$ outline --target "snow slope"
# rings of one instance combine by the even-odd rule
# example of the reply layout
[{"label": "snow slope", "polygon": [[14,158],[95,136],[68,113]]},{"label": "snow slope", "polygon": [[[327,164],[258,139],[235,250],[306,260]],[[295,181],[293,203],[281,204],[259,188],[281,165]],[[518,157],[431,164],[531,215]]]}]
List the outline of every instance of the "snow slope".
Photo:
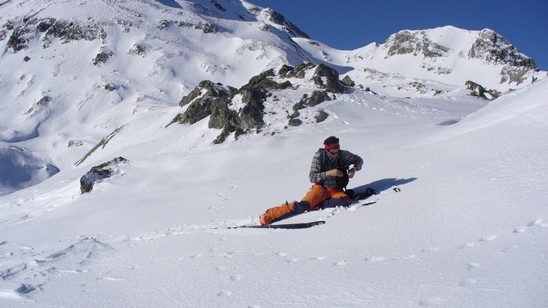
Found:
[{"label": "snow slope", "polygon": [[[283,64],[298,65],[305,61],[330,64],[342,75],[351,77],[361,89],[369,88],[376,93],[398,97],[422,97],[451,96],[462,91],[465,82],[470,79],[503,92],[511,88],[527,87],[533,79],[542,80],[547,74],[530,68],[509,67],[500,63],[467,57],[469,46],[483,32],[458,29],[450,26],[420,31],[403,31],[393,35],[382,45],[372,44],[353,51],[340,51],[310,39],[282,16],[268,9],[263,9],[245,1],[159,1],[147,0],[115,2],[102,0],[84,1],[5,1],[1,6],[6,13],[0,16],[0,109],[0,168],[11,169],[16,165],[7,154],[9,146],[14,147],[26,156],[39,158],[39,163],[30,162],[39,169],[68,169],[105,137],[152,115],[161,117],[174,113],[178,102],[201,81],[208,80],[239,88],[252,77],[268,69],[279,69]],[[1,173],[0,195],[40,182],[44,177],[38,176],[28,181],[6,177]],[[517,69],[524,81],[519,84],[511,82],[501,83],[503,70],[509,74]],[[389,54],[399,43],[403,44],[404,54]],[[426,57],[427,51],[442,54],[435,57]],[[426,50],[408,52],[418,46]],[[56,172],[41,172],[49,176]],[[486,55],[497,54],[495,49]]]},{"label": "snow slope", "polygon": [[[0,77],[0,170],[10,173],[0,192],[0,307],[66,307],[332,307],[542,307],[548,305],[547,236],[548,224],[547,191],[548,83],[543,72],[527,72],[539,79],[490,102],[470,97],[460,81],[472,71],[496,85],[500,68],[451,56],[443,61],[458,60],[459,74],[440,77],[417,69],[424,63],[406,54],[384,61],[383,46],[372,44],[355,51],[339,51],[310,39],[290,37],[284,25],[273,24],[267,12],[242,1],[93,1],[7,1],[0,6],[10,14],[1,15],[3,27],[11,20],[20,26],[28,16],[66,18],[104,25],[108,35],[105,40],[63,42],[53,40],[48,48],[42,48],[44,34],[30,32],[29,48],[16,53],[7,48],[7,37],[1,38]],[[229,139],[221,145],[211,145],[219,131],[208,129],[207,118],[193,125],[166,125],[183,109],[176,103],[204,78],[237,88],[265,69],[304,61],[325,62],[374,91],[364,91],[357,87],[316,106],[300,110],[303,126],[287,127],[287,117],[296,101],[315,89],[309,80],[291,80],[299,88],[276,92],[265,101],[265,126],[261,132]],[[326,224],[303,230],[228,229],[241,224],[257,223],[257,216],[269,207],[302,197],[311,185],[307,179],[312,155],[329,135],[341,137],[342,147],[362,156],[366,165],[350,183],[359,190],[374,186],[379,194],[370,198],[378,203],[365,207],[337,208],[303,214],[287,221],[326,220]],[[80,179],[90,168],[121,155],[130,161],[119,166],[115,176],[95,185],[92,193],[80,194]],[[431,41],[450,44],[455,51],[469,39],[446,27],[426,32]],[[97,66],[90,63],[99,51],[113,51],[111,61]],[[74,164],[107,135],[113,138],[80,164]],[[312,118],[319,109],[330,114],[327,120],[317,124]],[[205,23],[218,26],[216,33],[202,33]],[[145,48],[146,55],[135,54],[137,44]]]},{"label": "snow slope", "polygon": [[[202,124],[157,130],[154,136],[133,136],[128,132],[166,123],[153,118],[120,134],[125,143],[115,151],[130,160],[118,175],[97,185],[90,194],[79,195],[78,179],[90,165],[64,171],[36,186],[2,197],[0,209],[0,302],[3,307],[32,306],[289,307],[343,306],[402,307],[430,306],[451,307],[540,307],[547,303],[548,274],[546,270],[548,215],[546,190],[548,105],[543,98],[548,91],[548,83],[544,80],[499,99],[482,108],[476,99],[435,100],[420,99],[398,100],[357,92],[326,103],[324,109],[334,116],[324,123],[303,128],[297,127],[275,135],[252,135],[214,147],[207,141]],[[295,217],[294,222],[323,218],[327,224],[304,230],[278,230],[228,229],[224,227],[256,222],[256,216],[270,206],[301,197],[308,190],[307,175],[312,154],[327,135],[339,135],[343,147],[364,156],[366,164],[350,184],[360,188],[371,186],[377,189],[376,204],[361,208],[328,209]],[[115,153],[100,153],[107,158]]]}]

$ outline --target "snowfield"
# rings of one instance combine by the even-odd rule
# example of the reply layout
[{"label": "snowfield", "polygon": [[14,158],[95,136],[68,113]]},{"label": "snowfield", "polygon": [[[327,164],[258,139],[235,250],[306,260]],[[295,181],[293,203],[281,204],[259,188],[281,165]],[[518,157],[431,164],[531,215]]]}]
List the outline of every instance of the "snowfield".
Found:
[{"label": "snowfield", "polygon": [[[548,83],[544,80],[488,103],[465,95],[451,100],[390,99],[357,92],[323,104],[323,108],[334,116],[324,123],[288,129],[282,133],[250,135],[214,147],[203,125],[159,128],[167,116],[149,117],[142,127],[129,127],[116,136],[124,146],[116,151],[131,162],[120,167],[119,174],[97,185],[91,193],[80,195],[78,180],[90,165],[65,170],[40,184],[2,197],[0,209],[0,301],[3,307],[40,306],[272,307],[406,307],[429,306],[452,307],[542,307],[548,302],[547,288],[548,174],[547,145],[548,123]],[[328,135],[340,136],[342,147],[362,156],[366,165],[350,183],[355,188],[375,187],[378,194],[369,198],[378,202],[365,207],[327,209],[296,216],[289,221],[326,220],[326,224],[301,230],[229,229],[225,227],[257,222],[257,216],[270,206],[302,197],[310,185],[307,176],[312,155]],[[146,127],[155,127],[155,136],[132,135],[132,131],[146,131]],[[99,155],[114,157],[107,146]]]},{"label": "snowfield", "polygon": [[[548,81],[545,71],[517,67],[521,83],[500,81],[513,70],[507,64],[467,57],[469,45],[480,33],[449,26],[410,33],[448,47],[444,57],[427,57],[412,52],[388,56],[386,44],[371,44],[352,51],[340,51],[308,38],[288,36],[288,31],[298,31],[270,11],[244,1],[152,1],[67,1],[19,0],[0,3],[0,156],[0,307],[544,307],[548,307]],[[208,117],[192,125],[168,124],[186,108],[177,104],[203,80],[239,88],[255,75],[286,64],[295,66],[306,61],[329,66],[357,83],[341,94],[328,93],[335,99],[299,110],[302,126],[287,125],[295,103],[319,88],[308,76],[291,79],[292,88],[273,92],[264,103],[264,128],[212,145],[220,130],[208,129]],[[302,198],[310,187],[308,175],[313,154],[331,134],[340,138],[342,148],[364,157],[364,168],[349,182],[358,192],[372,186],[378,193],[365,201],[375,201],[374,205],[323,209],[290,218],[286,222],[325,220],[325,224],[302,230],[234,229],[230,227],[258,223],[258,216],[270,207]],[[65,38],[63,30],[48,37],[34,25],[50,18],[73,22],[102,34],[90,40]],[[113,168],[115,175],[96,184],[90,193],[81,194],[80,180],[91,168],[120,156],[128,160]],[[470,79],[501,92],[493,102],[473,97],[463,84]],[[15,33],[25,47],[17,51],[7,43]],[[319,124],[314,118],[320,110],[329,116]],[[239,109],[245,103],[240,96],[229,107]],[[105,63],[92,64],[100,54],[108,58]]]}]

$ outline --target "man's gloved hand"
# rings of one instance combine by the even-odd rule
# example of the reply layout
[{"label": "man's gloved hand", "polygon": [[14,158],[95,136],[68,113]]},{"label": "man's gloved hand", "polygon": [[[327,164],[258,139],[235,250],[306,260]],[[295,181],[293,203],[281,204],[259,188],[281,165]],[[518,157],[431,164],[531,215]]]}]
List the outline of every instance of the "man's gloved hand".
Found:
[{"label": "man's gloved hand", "polygon": [[342,177],[344,175],[342,171],[338,169],[331,169],[325,173],[326,175],[326,177]]}]

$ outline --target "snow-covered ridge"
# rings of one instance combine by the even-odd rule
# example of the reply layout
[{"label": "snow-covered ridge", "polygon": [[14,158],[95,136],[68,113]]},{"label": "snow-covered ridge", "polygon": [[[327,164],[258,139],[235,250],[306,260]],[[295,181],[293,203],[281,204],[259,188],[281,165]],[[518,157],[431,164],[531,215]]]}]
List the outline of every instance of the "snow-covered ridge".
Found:
[{"label": "snow-covered ridge", "polygon": [[[0,5],[0,205],[0,307],[110,307],[431,307],[542,307],[548,302],[546,265],[548,220],[547,193],[548,171],[548,80],[542,72],[485,57],[467,56],[479,32],[446,27],[406,32],[401,46],[416,46],[417,50],[401,54],[387,44],[371,44],[352,51],[340,51],[298,33],[288,21],[248,2],[235,0],[37,1],[3,1]],[[364,168],[350,181],[352,189],[376,188],[375,204],[366,207],[330,208],[293,217],[292,221],[326,220],[325,224],[310,229],[293,231],[227,229],[232,226],[257,223],[257,217],[268,208],[303,196],[310,186],[308,174],[312,155],[329,135],[339,136],[342,147],[365,158]],[[200,113],[189,122],[165,126],[204,102],[216,91],[222,102],[219,111],[239,114],[222,125],[240,124],[247,134],[209,125],[217,114]],[[503,95],[491,101],[472,96],[463,84],[469,80]],[[92,192],[82,194],[81,179],[91,169],[102,164],[111,178],[88,176],[95,181]],[[325,86],[335,79],[317,73],[317,66],[336,70],[347,85],[327,91]],[[262,107],[246,112],[251,98],[261,98]],[[513,74],[515,69],[524,73],[513,81],[505,80],[503,71]],[[255,97],[251,84],[269,88]],[[227,131],[223,144],[211,142]],[[240,120],[251,113],[261,121]],[[119,165],[103,164],[121,156]]]},{"label": "snow-covered ridge", "polygon": [[[180,110],[170,110],[202,81],[218,82],[231,87],[241,87],[252,77],[270,69],[279,70],[284,64],[296,65],[306,62],[327,64],[355,83],[358,91],[365,90],[398,97],[425,97],[446,96],[462,89],[468,80],[503,93],[511,88],[527,86],[534,78],[542,79],[545,74],[534,71],[532,64],[504,39],[489,30],[471,31],[448,27],[416,31],[407,30],[394,34],[382,45],[373,44],[353,51],[339,51],[310,39],[292,23],[276,12],[242,1],[157,1],[147,0],[120,2],[95,0],[91,1],[9,1],[2,4],[3,14],[0,18],[0,43],[4,50],[0,59],[0,93],[4,98],[0,120],[0,136],[3,143],[38,153],[46,151],[50,159],[48,163],[62,169],[72,165],[107,136],[152,111],[164,112],[171,118]],[[281,118],[282,123],[264,123],[272,127],[284,126],[287,119]],[[287,92],[280,96],[300,98],[305,93],[291,94]],[[268,101],[275,106],[280,102]]]},{"label": "snow-covered ridge", "polygon": [[[80,195],[78,179],[85,167],[65,170],[39,185],[0,198],[0,302],[4,308],[33,304],[41,306],[126,306],[269,306],[279,302],[283,307],[316,306],[446,306],[535,307],[546,301],[545,284],[546,272],[537,270],[545,264],[547,223],[546,162],[548,122],[547,79],[488,103],[464,96],[442,99],[397,99],[358,91],[322,105],[333,116],[320,125],[296,128],[273,136],[251,135],[234,142],[213,147],[199,142],[205,140],[203,127],[177,126],[145,133],[156,126],[153,119],[143,119],[122,132],[114,151],[131,159],[124,173],[96,185],[92,194]],[[373,186],[379,193],[374,204],[366,207],[334,208],[295,216],[292,221],[326,220],[324,225],[298,231],[230,229],[226,227],[253,223],[260,212],[288,198],[297,198],[309,188],[306,179],[311,156],[328,133],[341,137],[342,147],[364,156],[367,163],[350,184],[359,187]],[[309,286],[319,281],[330,281],[311,290]],[[265,280],[272,292],[264,292]],[[100,153],[101,159],[113,155]]]},{"label": "snow-covered ridge", "polygon": [[[529,85],[534,81],[546,77],[546,72],[539,72],[533,60],[522,53],[502,36],[489,29],[478,31],[459,29],[451,26],[422,30],[403,30],[390,36],[383,45],[374,43],[359,49],[341,52],[310,40],[299,40],[301,46],[328,64],[340,66],[356,82],[379,91],[400,95],[410,95],[397,90],[404,88],[407,83],[419,83],[431,87],[432,93],[442,89],[442,85],[435,87],[427,84],[440,83],[458,87],[464,85],[469,80],[494,90],[503,92]],[[383,91],[382,87],[390,87]]]}]

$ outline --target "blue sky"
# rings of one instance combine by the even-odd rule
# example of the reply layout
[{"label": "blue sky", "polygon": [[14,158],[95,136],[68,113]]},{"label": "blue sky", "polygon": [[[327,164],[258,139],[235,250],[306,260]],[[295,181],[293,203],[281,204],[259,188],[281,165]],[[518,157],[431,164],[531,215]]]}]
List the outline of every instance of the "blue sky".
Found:
[{"label": "blue sky", "polygon": [[379,1],[363,0],[247,0],[257,5],[271,8],[283,15],[311,37],[338,49],[355,49],[373,42],[384,43],[390,34],[406,29],[415,30],[432,28],[449,25],[468,30],[478,30],[489,28],[505,37],[523,53],[534,59],[538,67],[548,71],[548,0],[523,0],[519,1],[501,0],[383,0]]}]

